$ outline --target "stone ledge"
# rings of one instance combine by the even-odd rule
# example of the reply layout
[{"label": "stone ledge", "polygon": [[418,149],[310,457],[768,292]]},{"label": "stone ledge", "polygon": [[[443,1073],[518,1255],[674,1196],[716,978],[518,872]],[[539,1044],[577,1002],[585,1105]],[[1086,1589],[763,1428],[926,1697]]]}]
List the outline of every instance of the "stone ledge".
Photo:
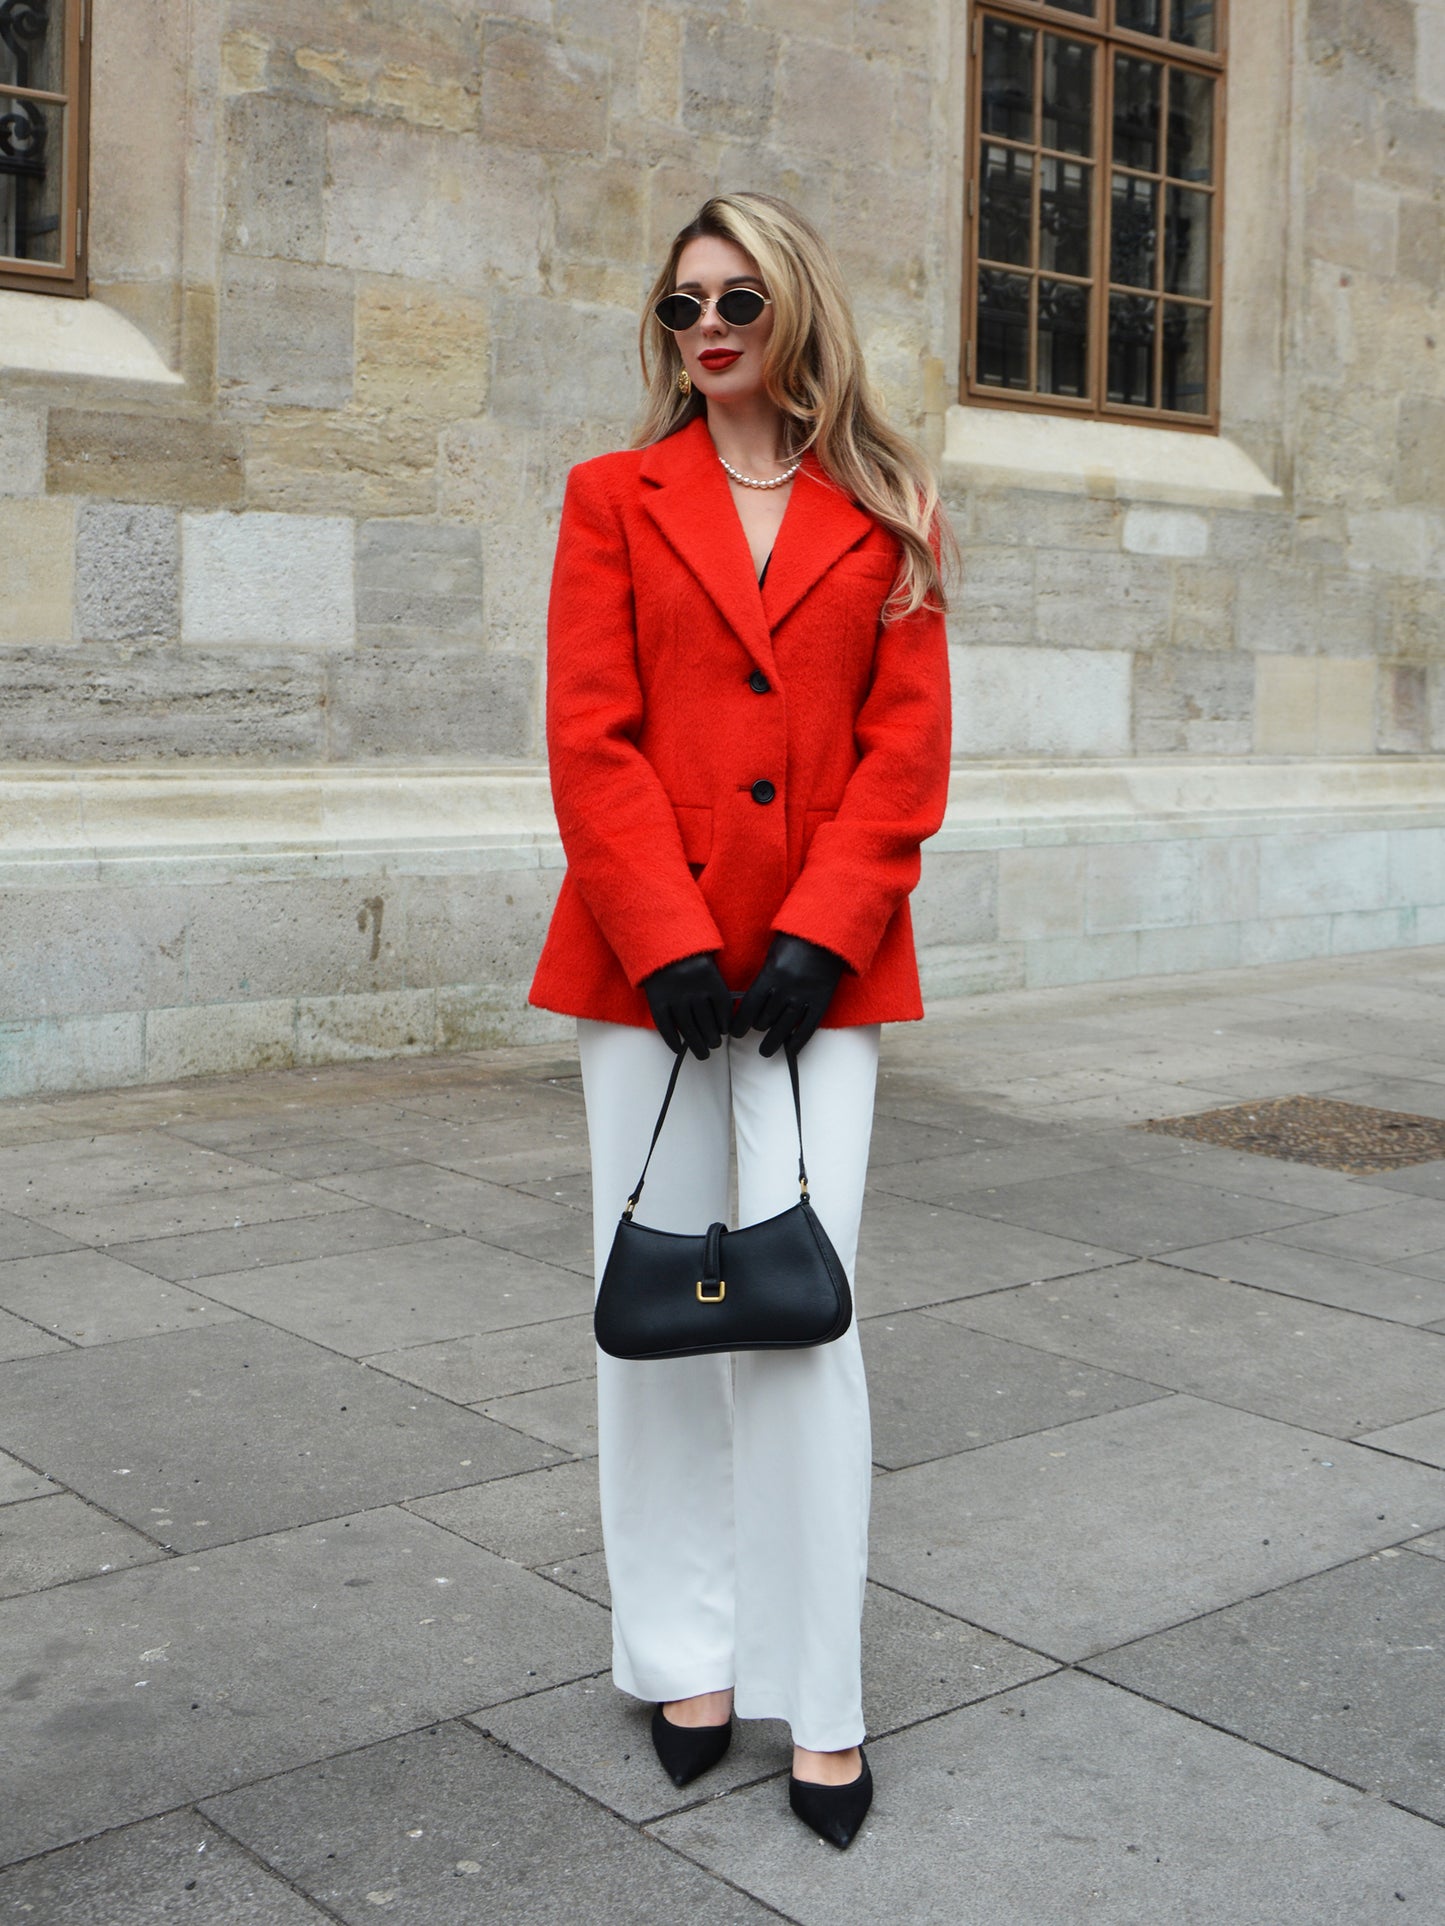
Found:
[{"label": "stone ledge", "polygon": [[0,376],[13,383],[58,377],[71,381],[78,378],[142,389],[175,389],[184,387],[184,376],[170,368],[142,332],[120,313],[95,299],[77,300],[13,290],[0,290]]},{"label": "stone ledge", "polygon": [[1222,508],[1255,508],[1282,503],[1282,492],[1237,444],[1217,435],[987,407],[952,405],[946,412],[943,475],[945,493],[952,486],[1019,487]]},{"label": "stone ledge", "polygon": [[[0,882],[37,888],[78,881],[216,880],[235,873],[335,875],[397,859],[417,874],[503,868],[555,868],[563,861],[543,764],[428,764],[239,770],[234,767],[17,766],[0,773]],[[946,822],[928,847],[941,852],[1080,842],[1265,834],[1445,824],[1445,758],[1173,758],[1153,760],[983,761],[955,765]]]}]

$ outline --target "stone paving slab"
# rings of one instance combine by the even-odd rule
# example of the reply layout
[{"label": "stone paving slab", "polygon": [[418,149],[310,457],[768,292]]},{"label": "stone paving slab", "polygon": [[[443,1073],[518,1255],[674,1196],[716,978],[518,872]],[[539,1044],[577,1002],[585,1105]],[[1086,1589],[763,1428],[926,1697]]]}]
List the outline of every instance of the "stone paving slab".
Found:
[{"label": "stone paving slab", "polygon": [[43,1922],[45,1926],[151,1926],[157,1921],[184,1920],[188,1926],[318,1926],[327,1916],[194,1812],[179,1811],[91,1839],[0,1872],[0,1918]]},{"label": "stone paving slab", "polygon": [[5,1452],[0,1452],[0,1505],[7,1505],[38,1496],[50,1495],[59,1488],[51,1481]]},{"label": "stone paving slab", "polygon": [[1063,1673],[931,1722],[869,1748],[877,1791],[871,1816],[846,1856],[831,1852],[791,1819],[774,1783],[700,1805],[654,1827],[654,1834],[806,1926],[856,1926],[887,1919],[923,1926],[1074,1926],[1084,1920],[1180,1926],[1360,1925],[1391,1920],[1435,1926],[1445,1874],[1445,1838],[1436,1826],[1078,1672]]},{"label": "stone paving slab", "polygon": [[940,1307],[933,1316],[1115,1371],[1329,1434],[1349,1437],[1438,1408],[1445,1399],[1445,1344],[1439,1335],[1155,1263],[1143,1262]]},{"label": "stone paving slab", "polygon": [[750,1926],[773,1915],[462,1723],[449,1723],[325,1762],[205,1804],[205,1813],[298,1887],[325,1905],[331,1917],[361,1926],[381,1916],[415,1926],[473,1926],[480,1921],[506,1922],[506,1926],[555,1926],[570,1919],[596,1926],[634,1926],[644,1920],[697,1922],[697,1926]]},{"label": "stone paving slab", "polygon": [[596,1352],[591,1311],[577,1315],[373,1354],[366,1359],[371,1366],[457,1402],[479,1404],[490,1398],[596,1375]]},{"label": "stone paving slab", "polygon": [[447,1236],[440,1239],[354,1251],[207,1277],[202,1284],[206,1295],[351,1357],[371,1356],[402,1347],[539,1322],[577,1312],[588,1296],[572,1273],[463,1236]]},{"label": "stone paving slab", "polygon": [[[1445,1468],[1445,1409],[1438,1410],[1361,1436],[1356,1441],[1385,1451],[1440,1468]],[[1445,1397],[1445,1379],[1436,1387],[1440,1396]],[[1445,1620],[1445,1601],[1442,1601],[1442,1620]]]},{"label": "stone paving slab", "polygon": [[72,1348],[57,1337],[40,1329],[36,1325],[9,1312],[0,1309],[0,1362],[16,1359],[32,1358],[67,1351]]},{"label": "stone paving slab", "polygon": [[533,1229],[551,1225],[562,1207],[506,1186],[426,1163],[414,1163],[377,1170],[340,1174],[325,1181],[329,1192],[410,1215],[452,1231],[485,1237],[507,1229]]},{"label": "stone paving slab", "polygon": [[908,1310],[1038,1279],[1068,1274],[1127,1261],[1125,1253],[1046,1234],[959,1211],[904,1200],[882,1191],[868,1196],[859,1236],[856,1303],[861,1316]]},{"label": "stone paving slab", "polygon": [[1171,1250],[1167,1258],[1170,1266],[1261,1287],[1267,1290],[1410,1325],[1428,1324],[1445,1315],[1445,1279],[1435,1281],[1351,1259],[1307,1251],[1260,1236],[1214,1242],[1194,1249]]},{"label": "stone paving slab", "polygon": [[[1311,1210],[1341,1215],[1377,1207],[1380,1200],[1359,1177],[1321,1168],[1292,1163],[1274,1157],[1183,1139],[1183,1153],[1161,1162],[1158,1173],[1179,1181],[1201,1183],[1211,1188],[1301,1206]],[[1153,1143],[1162,1141],[1162,1134],[1149,1133]]]},{"label": "stone paving slab", "polygon": [[1445,1644],[1441,1638],[1445,1578],[1436,1562],[1407,1550],[1386,1549],[1091,1660],[1088,1670],[1439,1821],[1445,1821]]},{"label": "stone paving slab", "polygon": [[[929,1311],[868,1318],[859,1325],[869,1386],[875,1462],[892,1470],[1164,1395],[1158,1384],[1050,1354],[1058,1347],[1018,1344],[952,1323]],[[972,1298],[966,1304],[983,1306],[995,1300]],[[1019,1292],[1003,1293],[1011,1303]]]},{"label": "stone paving slab", "polygon": [[165,1554],[154,1540],[109,1517],[72,1494],[50,1489],[43,1495],[6,1506],[0,1518],[0,1599],[40,1591],[47,1587],[163,1558]]},{"label": "stone paving slab", "polygon": [[31,1221],[7,1211],[0,1211],[0,1261],[44,1255],[75,1248],[74,1241]]},{"label": "stone paving slab", "polygon": [[1374,1549],[1445,1525],[1445,1474],[1345,1442],[1180,1394],[890,1474],[874,1487],[871,1564],[874,1576],[898,1590],[1058,1658],[1074,1660]]},{"label": "stone paving slab", "polygon": [[314,1186],[277,1179],[228,1187],[216,1186],[170,1196],[149,1196],[130,1201],[60,1207],[34,1212],[36,1221],[75,1242],[112,1245],[252,1224],[274,1223],[295,1217],[322,1216],[348,1208],[345,1196]]},{"label": "stone paving slab", "polygon": [[577,1554],[557,1562],[539,1564],[535,1569],[539,1575],[610,1610],[611,1604],[610,1585],[603,1552],[599,1550],[591,1553]]},{"label": "stone paving slab", "polygon": [[1233,1194],[1134,1167],[1119,1170],[1104,1168],[1077,1176],[1038,1180],[968,1193],[958,1200],[961,1209],[1055,1235],[1082,1239],[1137,1256],[1151,1256],[1179,1247],[1301,1224],[1320,1215],[1302,1207]]},{"label": "stone paving slab", "polygon": [[231,1156],[178,1139],[162,1129],[120,1130],[95,1132],[82,1138],[0,1148],[0,1205],[25,1217],[62,1210],[76,1210],[254,1186],[265,1174]]},{"label": "stone paving slab", "polygon": [[534,1468],[550,1460],[549,1450],[485,1419],[263,1324],[238,1319],[228,1324],[0,1366],[0,1443],[103,1508],[178,1550],[189,1550]]},{"label": "stone paving slab", "polygon": [[447,1232],[398,1213],[360,1206],[315,1217],[293,1219],[109,1246],[112,1256],[169,1280],[191,1282],[249,1268],[296,1262],[347,1251],[380,1248],[443,1238]]},{"label": "stone paving slab", "polygon": [[599,1671],[611,1658],[607,1618],[598,1608],[398,1508],[385,1508],[0,1602],[0,1644],[16,1684],[6,1716],[7,1797],[0,1805],[0,1862],[24,1856],[397,1733]]},{"label": "stone paving slab", "polygon": [[13,1259],[0,1265],[0,1305],[74,1344],[88,1346],[230,1321],[238,1314],[177,1284],[163,1281],[109,1253],[83,1248],[54,1255]]},{"label": "stone paving slab", "polygon": [[487,1401],[480,1408],[488,1418],[572,1456],[590,1456],[597,1452],[596,1391],[594,1382],[590,1377]]},{"label": "stone paving slab", "polygon": [[516,1563],[533,1567],[602,1549],[597,1467],[593,1460],[581,1459],[411,1502],[406,1508]]},{"label": "stone paving slab", "polygon": [[[1269,1233],[1275,1240],[1301,1248],[1411,1270],[1415,1257],[1445,1250],[1445,1201],[1401,1195],[1371,1211],[1276,1228]],[[1376,1194],[1383,1198],[1387,1193],[1377,1188]]]}]

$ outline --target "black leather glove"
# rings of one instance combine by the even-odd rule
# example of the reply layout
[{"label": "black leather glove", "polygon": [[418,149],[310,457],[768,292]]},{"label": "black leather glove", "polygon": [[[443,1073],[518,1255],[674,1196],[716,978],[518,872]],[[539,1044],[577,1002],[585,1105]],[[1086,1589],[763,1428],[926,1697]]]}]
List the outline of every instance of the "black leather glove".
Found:
[{"label": "black leather glove", "polygon": [[738,1004],[730,1025],[730,1035],[739,1038],[755,1027],[768,1032],[758,1050],[763,1057],[773,1055],[786,1042],[796,1056],[818,1028],[846,965],[844,959],[824,947],[792,935],[780,933],[773,937],[765,964]]},{"label": "black leather glove", "polygon": [[670,1049],[679,1054],[686,1048],[704,1060],[713,1048],[719,1048],[732,1008],[732,997],[712,953],[701,953],[678,960],[644,977],[641,985],[647,997],[656,1028]]}]

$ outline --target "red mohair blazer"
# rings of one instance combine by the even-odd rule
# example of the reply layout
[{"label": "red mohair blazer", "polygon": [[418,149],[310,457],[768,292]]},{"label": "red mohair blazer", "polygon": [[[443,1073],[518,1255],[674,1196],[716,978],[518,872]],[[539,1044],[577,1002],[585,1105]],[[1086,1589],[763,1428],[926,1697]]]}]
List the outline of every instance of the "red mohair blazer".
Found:
[{"label": "red mohair blazer", "polygon": [[761,592],[736,507],[701,418],[651,448],[602,456],[572,469],[565,496],[549,607],[547,733],[553,800],[568,865],[528,996],[533,1005],[576,1016],[651,1027],[643,977],[691,953],[713,952],[730,990],[743,991],[764,962],[772,932],[788,932],[837,952],[848,963],[824,1020],[829,1027],[921,1018],[923,1010],[907,899],[920,874],[920,845],[944,820],[950,764],[950,699],[944,618],[926,610],[884,626],[880,615],[896,574],[897,542],[806,458],[793,486]]}]

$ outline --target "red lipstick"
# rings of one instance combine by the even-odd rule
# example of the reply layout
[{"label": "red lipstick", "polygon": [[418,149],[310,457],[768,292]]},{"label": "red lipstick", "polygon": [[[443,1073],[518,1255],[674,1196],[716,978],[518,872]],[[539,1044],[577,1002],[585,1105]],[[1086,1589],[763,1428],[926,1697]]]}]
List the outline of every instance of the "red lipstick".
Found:
[{"label": "red lipstick", "polygon": [[698,356],[699,364],[711,371],[721,371],[731,366],[737,359],[741,358],[741,351],[734,351],[717,348],[704,351]]}]

